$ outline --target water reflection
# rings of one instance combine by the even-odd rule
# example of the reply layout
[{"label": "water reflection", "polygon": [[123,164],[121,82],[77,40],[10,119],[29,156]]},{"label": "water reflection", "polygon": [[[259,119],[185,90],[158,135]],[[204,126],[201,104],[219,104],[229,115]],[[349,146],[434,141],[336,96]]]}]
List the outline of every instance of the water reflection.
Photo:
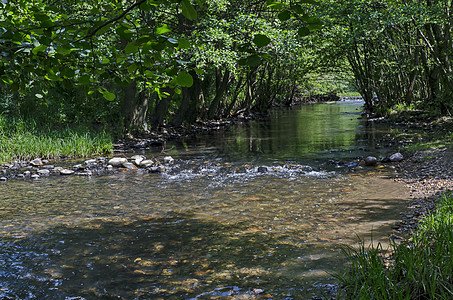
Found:
[{"label": "water reflection", "polygon": [[[43,298],[63,299],[67,297],[143,299],[210,299],[305,299],[315,295],[333,295],[335,282],[330,273],[342,269],[346,262],[338,248],[341,243],[355,244],[358,236],[369,239],[371,232],[376,241],[385,240],[405,203],[407,196],[403,187],[385,178],[390,172],[385,169],[368,169],[358,173],[327,170],[316,160],[328,152],[328,156],[352,158],[371,145],[362,139],[357,142],[357,138],[368,134],[369,129],[359,127],[362,121],[355,119],[355,106],[327,105],[319,111],[317,106],[309,107],[307,111],[277,111],[268,124],[259,122],[229,130],[225,133],[186,140],[183,149],[176,143],[168,149],[177,159],[165,174],[151,174],[132,171],[90,178],[74,177],[53,177],[35,181],[10,181],[0,186],[0,296],[20,299]],[[302,126],[294,122],[298,118],[303,118]],[[304,136],[313,131],[317,136]],[[307,121],[309,114],[316,120]]]}]

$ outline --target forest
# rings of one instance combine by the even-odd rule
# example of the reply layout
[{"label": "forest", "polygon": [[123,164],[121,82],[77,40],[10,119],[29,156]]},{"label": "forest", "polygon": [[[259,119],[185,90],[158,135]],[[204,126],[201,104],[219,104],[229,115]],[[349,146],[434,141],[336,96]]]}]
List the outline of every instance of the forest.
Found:
[{"label": "forest", "polygon": [[66,124],[86,124],[90,127],[113,130],[115,137],[156,130],[166,125],[179,126],[198,122],[267,111],[272,105],[289,105],[304,96],[319,93],[333,93],[358,92],[364,98],[368,112],[385,115],[395,108],[420,108],[444,115],[451,114],[453,83],[451,64],[452,39],[451,22],[452,1],[313,1],[228,1],[224,0],[170,1],[86,1],[80,2],[35,0],[31,1],[3,1],[1,5],[0,110],[3,118],[13,118],[58,126]]}]

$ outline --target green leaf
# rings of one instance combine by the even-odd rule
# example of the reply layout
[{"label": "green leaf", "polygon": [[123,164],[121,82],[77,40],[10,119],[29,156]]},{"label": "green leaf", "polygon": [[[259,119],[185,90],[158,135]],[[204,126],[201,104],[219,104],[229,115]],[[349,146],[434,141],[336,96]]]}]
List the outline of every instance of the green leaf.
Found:
[{"label": "green leaf", "polygon": [[189,87],[193,85],[193,79],[192,77],[187,71],[183,70],[177,76],[175,80],[176,84],[183,87]]},{"label": "green leaf", "polygon": [[285,10],[281,12],[278,15],[278,19],[283,22],[284,21],[286,21],[290,19],[291,15],[289,11],[287,10]]},{"label": "green leaf", "polygon": [[267,5],[267,7],[274,9],[279,10],[283,7],[283,3],[275,1],[266,1]]},{"label": "green leaf", "polygon": [[299,0],[299,3],[304,3],[308,4],[319,5],[319,2],[318,2],[314,0]]},{"label": "green leaf", "polygon": [[60,54],[64,56],[68,55],[69,54],[73,51],[73,49],[63,46],[56,48],[56,53]]},{"label": "green leaf", "polygon": [[181,8],[183,16],[192,21],[197,19],[197,13],[195,9],[189,0],[182,0],[180,4],[181,4]]},{"label": "green leaf", "polygon": [[84,75],[82,76],[78,79],[78,83],[82,85],[89,85],[91,83],[90,76],[88,75]]},{"label": "green leaf", "polygon": [[163,26],[156,28],[156,33],[157,35],[161,35],[171,31],[168,27],[167,24],[164,24]]},{"label": "green leaf", "polygon": [[242,59],[241,59],[238,61],[239,65],[246,66],[255,67],[259,66],[262,62],[261,58],[258,55],[254,54]]},{"label": "green leaf", "polygon": [[298,14],[303,14],[304,12],[304,10],[303,10],[301,5],[297,4],[293,6],[292,5],[292,10]]},{"label": "green leaf", "polygon": [[97,90],[103,95],[103,96],[106,100],[111,101],[115,100],[116,96],[116,95],[108,91],[104,88],[100,89]]},{"label": "green leaf", "polygon": [[134,73],[137,69],[138,68],[137,64],[134,63],[132,64],[127,68],[129,73]]},{"label": "green leaf", "polygon": [[181,38],[179,39],[178,40],[178,47],[181,49],[186,49],[190,48],[191,45],[190,42],[182,38]]},{"label": "green leaf", "polygon": [[135,42],[136,41],[131,41],[133,42],[128,43],[125,48],[125,52],[126,54],[137,53],[138,51],[138,47]]},{"label": "green leaf", "polygon": [[99,29],[96,33],[96,35],[101,35],[107,32],[111,28],[112,24],[108,24]]},{"label": "green leaf", "polygon": [[258,34],[256,34],[253,39],[253,41],[256,45],[256,46],[260,48],[265,46],[269,44],[271,41],[266,35]]},{"label": "green leaf", "polygon": [[40,45],[38,46],[33,48],[32,52],[35,56],[36,55],[40,52],[44,52],[47,48],[47,46],[45,45]]},{"label": "green leaf", "polygon": [[298,35],[302,37],[307,36],[310,34],[310,29],[307,27],[300,27],[298,30]]}]

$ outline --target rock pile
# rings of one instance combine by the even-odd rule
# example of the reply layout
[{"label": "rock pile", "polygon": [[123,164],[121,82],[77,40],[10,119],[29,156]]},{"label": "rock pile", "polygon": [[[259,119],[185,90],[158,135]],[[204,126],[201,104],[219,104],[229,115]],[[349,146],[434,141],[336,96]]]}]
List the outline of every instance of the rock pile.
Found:
[{"label": "rock pile", "polygon": [[140,169],[150,173],[158,173],[166,171],[166,165],[174,164],[175,160],[171,156],[167,156],[154,160],[148,159],[142,155],[134,155],[130,157],[114,157],[110,158],[100,157],[86,160],[82,163],[67,167],[49,165],[49,161],[38,158],[28,161],[16,162],[12,164],[7,164],[0,166],[0,181],[4,182],[12,178],[22,179],[26,178],[37,179],[54,175],[69,176],[73,175],[78,176],[91,176],[95,174],[110,173],[117,171],[137,170]]}]

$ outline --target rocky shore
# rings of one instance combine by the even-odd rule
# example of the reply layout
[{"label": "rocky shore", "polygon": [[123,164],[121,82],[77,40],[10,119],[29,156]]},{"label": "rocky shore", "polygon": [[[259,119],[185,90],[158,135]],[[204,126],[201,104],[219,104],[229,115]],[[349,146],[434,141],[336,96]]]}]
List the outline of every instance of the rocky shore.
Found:
[{"label": "rocky shore", "polygon": [[427,214],[435,209],[439,194],[445,191],[453,188],[453,154],[452,149],[444,147],[430,150],[417,151],[398,164],[396,167],[400,177],[393,179],[407,186],[410,190],[412,200],[406,212],[402,213],[402,221],[395,226],[396,234],[407,235],[414,230],[421,219]]},{"label": "rocky shore", "polygon": [[15,162],[11,164],[5,164],[0,167],[0,181],[4,182],[11,179],[38,179],[42,177],[55,176],[88,176],[106,174],[111,174],[117,172],[129,170],[141,170],[150,173],[159,173],[165,171],[168,165],[173,164],[174,160],[171,156],[165,156],[155,159],[148,159],[142,155],[134,155],[130,157],[117,156],[108,158],[104,157],[99,157],[85,160],[83,162],[68,166],[68,162],[62,161],[57,161],[61,166],[54,166],[51,161],[43,159],[37,158],[31,161],[27,161]]}]

